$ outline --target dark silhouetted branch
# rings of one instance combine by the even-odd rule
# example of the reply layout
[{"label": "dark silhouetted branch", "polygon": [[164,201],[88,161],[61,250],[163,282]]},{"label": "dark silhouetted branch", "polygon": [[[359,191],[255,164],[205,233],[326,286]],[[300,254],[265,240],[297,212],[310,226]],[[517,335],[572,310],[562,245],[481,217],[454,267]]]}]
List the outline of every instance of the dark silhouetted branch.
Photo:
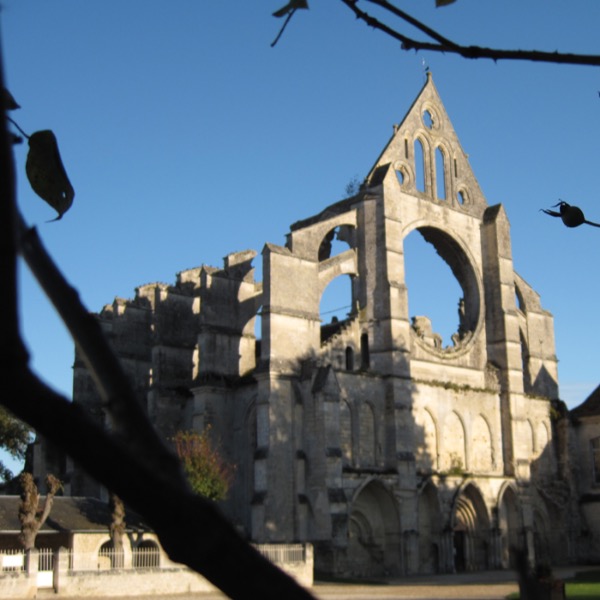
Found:
[{"label": "dark silhouetted branch", "polygon": [[[34,229],[30,229],[17,217],[14,166],[11,142],[4,111],[0,115],[0,275],[2,290],[0,296],[0,376],[7,385],[10,381],[11,392],[2,395],[1,402],[17,416],[68,454],[92,476],[143,516],[158,535],[162,545],[174,561],[185,564],[201,574],[232,598],[309,599],[310,594],[243,540],[212,503],[191,493],[178,461],[154,431],[136,398],[118,360],[108,345],[96,320],[80,302],[77,292],[66,281],[45,250]],[[104,431],[78,404],[69,401],[44,384],[28,367],[28,356],[19,332],[16,269],[18,241],[28,264],[68,327],[98,385],[114,424],[113,432]],[[2,58],[0,54],[0,84],[3,88]]]},{"label": "dark silhouetted branch", "polygon": [[30,269],[67,327],[97,385],[106,410],[111,418],[114,431],[121,436],[134,452],[143,448],[157,467],[174,478],[181,469],[180,462],[157,435],[145,414],[117,358],[108,343],[96,318],[82,306],[78,293],[66,280],[46,251],[35,229],[27,227],[20,218],[20,250]]},{"label": "dark silhouetted branch", "polygon": [[397,29],[370,15],[358,7],[359,0],[341,0],[357,17],[368,25],[399,41],[405,50],[419,50],[457,54],[468,59],[515,60],[575,65],[600,66],[600,56],[557,52],[549,52],[533,50],[503,50],[470,45],[460,45],[444,37],[420,21],[411,16],[386,0],[363,0],[381,8],[400,20],[405,22],[425,33],[433,41],[419,41],[403,34]]},{"label": "dark silhouetted branch", "polygon": [[176,484],[170,475],[155,467],[143,454],[133,454],[122,439],[116,438],[96,424],[78,404],[72,403],[46,386],[27,368],[22,364],[9,375],[1,365],[0,372],[14,384],[17,393],[4,395],[3,402],[9,409],[70,455],[93,477],[115,492],[129,505],[143,516],[154,530],[172,560],[185,564],[200,573],[232,598],[308,599],[313,597],[292,579],[264,558],[251,546],[241,539],[231,524],[223,517],[214,504],[192,493],[185,484]]}]

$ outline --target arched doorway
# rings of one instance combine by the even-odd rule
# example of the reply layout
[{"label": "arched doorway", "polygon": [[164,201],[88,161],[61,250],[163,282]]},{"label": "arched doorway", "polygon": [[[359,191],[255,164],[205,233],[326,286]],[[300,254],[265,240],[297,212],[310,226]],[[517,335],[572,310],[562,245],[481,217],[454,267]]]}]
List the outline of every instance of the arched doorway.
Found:
[{"label": "arched doorway", "polygon": [[517,496],[513,488],[507,487],[502,495],[498,510],[498,523],[501,539],[501,554],[500,558],[502,567],[506,569],[516,567],[516,551],[522,549],[524,544],[522,533],[523,532],[521,513]]},{"label": "arched doorway", "polygon": [[396,503],[390,491],[380,481],[372,480],[361,489],[353,501],[350,514],[348,552],[347,556],[349,570],[352,575],[360,577],[372,577],[401,573],[400,530],[400,522]]},{"label": "arched doorway", "polygon": [[481,493],[473,484],[468,484],[455,501],[452,523],[453,541],[454,567],[457,572],[466,571],[485,570],[488,566],[489,538],[490,525],[487,509]]},{"label": "arched doorway", "polygon": [[440,572],[440,549],[442,524],[438,494],[436,487],[432,483],[428,483],[419,496],[418,505],[419,560],[419,565],[418,569],[420,573],[436,573]]}]

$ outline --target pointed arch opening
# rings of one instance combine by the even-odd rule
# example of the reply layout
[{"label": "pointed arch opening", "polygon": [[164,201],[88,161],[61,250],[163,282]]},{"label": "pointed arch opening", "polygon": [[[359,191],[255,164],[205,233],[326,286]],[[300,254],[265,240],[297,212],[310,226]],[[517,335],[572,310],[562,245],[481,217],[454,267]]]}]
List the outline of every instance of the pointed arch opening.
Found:
[{"label": "pointed arch opening", "polygon": [[501,554],[500,559],[502,568],[516,568],[516,553],[524,547],[523,527],[520,504],[517,495],[512,487],[508,486],[503,493],[498,508],[498,525],[501,541]]},{"label": "pointed arch opening", "polygon": [[376,464],[376,449],[377,439],[375,421],[375,415],[372,406],[367,402],[363,402],[360,407],[359,412],[359,458],[361,467],[374,467]]},{"label": "pointed arch opening", "polygon": [[436,197],[440,200],[446,200],[446,158],[444,150],[439,145],[435,151],[435,163],[436,185]]},{"label": "pointed arch opening", "polygon": [[320,300],[319,308],[321,323],[321,343],[325,342],[337,333],[341,332],[344,326],[353,317],[353,300],[354,296],[352,275],[339,275],[330,282],[324,290]]},{"label": "pointed arch opening", "polygon": [[428,409],[419,412],[416,419],[416,465],[418,470],[423,473],[429,473],[438,469],[438,456],[439,448],[437,425],[434,418]]},{"label": "pointed arch opening", "polygon": [[401,572],[400,522],[398,510],[393,496],[382,483],[376,480],[372,480],[361,489],[352,504],[350,511],[347,558],[350,574],[359,577],[377,577],[387,574],[395,575]]},{"label": "pointed arch opening", "polygon": [[459,495],[455,503],[452,522],[455,569],[458,572],[482,570],[488,568],[489,542],[490,525],[487,508],[481,493],[475,485],[469,483]]},{"label": "pointed arch opening", "polygon": [[517,446],[518,450],[517,458],[522,460],[529,461],[534,457],[534,430],[531,421],[527,419],[521,421],[517,421],[515,425],[516,431],[516,439],[519,441]]},{"label": "pointed arch opening", "polygon": [[321,262],[337,255],[353,247],[354,228],[347,225],[341,225],[333,228],[327,232],[321,241],[318,252],[318,260]]},{"label": "pointed arch opening", "polygon": [[260,360],[261,355],[262,343],[262,305],[258,310],[254,320],[253,328],[254,332],[254,342],[255,340],[254,351],[255,365],[258,365]]},{"label": "pointed arch opening", "polygon": [[439,498],[437,488],[430,481],[424,488],[419,496],[418,503],[419,558],[418,572],[423,573],[440,573],[440,557],[442,529],[442,521]]},{"label": "pointed arch opening", "polygon": [[463,424],[456,412],[451,412],[445,419],[443,430],[444,431],[442,452],[440,459],[440,469],[445,472],[452,475],[460,475],[466,473],[466,458],[465,429]]},{"label": "pointed arch opening", "polygon": [[369,336],[367,332],[363,332],[360,337],[360,341],[361,369],[364,370],[368,369],[370,365],[369,340]]},{"label": "pointed arch opening", "polygon": [[352,347],[348,346],[345,351],[345,367],[346,371],[353,371],[354,369],[354,351]]},{"label": "pointed arch opening", "polygon": [[479,473],[489,473],[493,468],[493,458],[492,437],[490,427],[487,421],[482,415],[478,415],[473,422],[470,448],[472,448],[470,459],[469,469],[474,472]]},{"label": "pointed arch opening", "polygon": [[416,138],[414,142],[414,166],[416,179],[415,183],[417,191],[425,193],[426,189],[426,182],[425,173],[426,171],[425,154],[423,143],[419,138]]}]

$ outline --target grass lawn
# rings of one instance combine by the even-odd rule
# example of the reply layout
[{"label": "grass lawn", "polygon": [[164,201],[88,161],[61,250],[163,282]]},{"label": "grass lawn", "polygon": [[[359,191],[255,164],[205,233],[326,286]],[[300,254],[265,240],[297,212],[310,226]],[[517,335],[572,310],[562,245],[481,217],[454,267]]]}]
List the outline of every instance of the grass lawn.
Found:
[{"label": "grass lawn", "polygon": [[566,598],[568,599],[572,598],[582,600],[600,600],[600,583],[567,583],[566,588]]},{"label": "grass lawn", "polygon": [[[566,599],[589,600],[600,600],[600,571],[588,571],[586,572],[576,573],[575,577],[566,581]],[[507,597],[507,600],[515,600],[519,598],[519,594],[512,594]]]},{"label": "grass lawn", "polygon": [[577,573],[574,578],[566,581],[566,598],[575,598],[581,600],[600,600],[600,571],[589,571],[587,572]]}]

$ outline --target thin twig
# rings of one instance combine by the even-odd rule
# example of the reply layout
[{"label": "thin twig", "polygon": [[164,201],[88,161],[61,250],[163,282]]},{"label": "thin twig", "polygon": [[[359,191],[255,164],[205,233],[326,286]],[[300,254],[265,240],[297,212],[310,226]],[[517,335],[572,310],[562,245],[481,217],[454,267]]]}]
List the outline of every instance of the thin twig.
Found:
[{"label": "thin twig", "polygon": [[6,115],[7,120],[9,120],[19,131],[26,139],[29,139],[30,137],[19,125],[17,122],[8,115]]},{"label": "thin twig", "polygon": [[288,14],[279,32],[273,42],[272,42],[270,46],[273,47],[275,46],[281,37],[284,31],[296,10],[294,7]]},{"label": "thin twig", "polygon": [[371,3],[379,6],[417,28],[442,45],[452,47],[458,47],[458,44],[444,37],[437,32],[404,11],[403,11],[386,0],[365,0]]}]

